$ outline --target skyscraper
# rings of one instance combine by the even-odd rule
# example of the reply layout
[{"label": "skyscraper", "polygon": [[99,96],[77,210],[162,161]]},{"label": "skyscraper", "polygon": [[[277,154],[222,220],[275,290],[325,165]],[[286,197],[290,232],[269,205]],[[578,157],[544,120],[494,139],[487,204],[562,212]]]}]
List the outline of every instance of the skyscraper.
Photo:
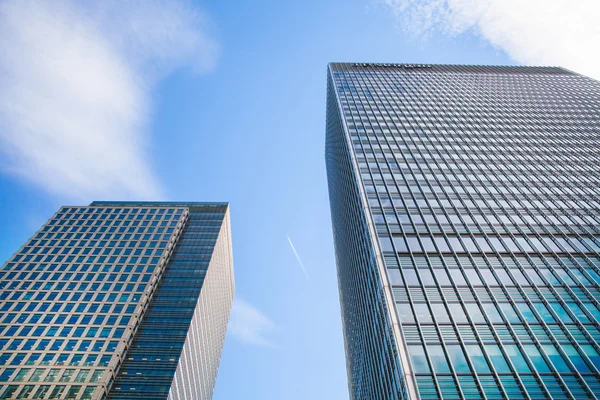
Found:
[{"label": "skyscraper", "polygon": [[326,157],[350,390],[353,399],[579,399],[600,397],[600,82],[560,68],[399,64],[332,63],[328,68]]},{"label": "skyscraper", "polygon": [[39,399],[209,399],[212,395],[233,296],[234,287],[228,203],[95,202],[86,207],[63,207],[0,269],[0,398]]}]

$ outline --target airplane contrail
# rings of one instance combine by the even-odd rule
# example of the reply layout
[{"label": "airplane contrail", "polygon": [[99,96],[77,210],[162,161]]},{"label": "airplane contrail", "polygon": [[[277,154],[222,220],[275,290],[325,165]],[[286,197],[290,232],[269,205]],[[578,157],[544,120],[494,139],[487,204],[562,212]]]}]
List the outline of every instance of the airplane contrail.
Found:
[{"label": "airplane contrail", "polygon": [[310,279],[304,266],[302,261],[299,256],[291,240],[287,234],[286,236],[290,245],[299,264],[306,278],[310,281]]}]

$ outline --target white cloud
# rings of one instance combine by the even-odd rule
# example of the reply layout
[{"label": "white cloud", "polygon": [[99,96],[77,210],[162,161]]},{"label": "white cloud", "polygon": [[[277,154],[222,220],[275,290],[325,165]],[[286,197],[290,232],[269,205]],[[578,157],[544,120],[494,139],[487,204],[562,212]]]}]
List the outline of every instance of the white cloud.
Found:
[{"label": "white cloud", "polygon": [[5,172],[25,178],[40,187],[61,197],[77,199],[128,198],[152,199],[162,197],[161,188],[147,160],[148,128],[151,106],[151,89],[159,80],[174,70],[185,66],[199,72],[212,68],[216,58],[216,46],[204,33],[206,22],[202,15],[185,1],[129,0],[78,1],[74,0],[35,1],[31,0],[5,0],[0,3],[0,150],[4,155],[0,168]]},{"label": "white cloud", "polygon": [[529,65],[559,65],[600,80],[600,54],[597,50],[600,42],[600,1],[596,0],[410,0],[381,0],[390,7],[400,18],[405,29],[419,35],[427,35],[436,29],[451,34],[458,34],[471,30],[482,36],[495,46],[503,50],[518,63]]},{"label": "white cloud", "polygon": [[238,340],[244,343],[260,346],[269,347],[276,347],[269,336],[278,331],[278,327],[275,323],[259,310],[238,296],[236,296],[233,303],[228,328],[229,333]]}]

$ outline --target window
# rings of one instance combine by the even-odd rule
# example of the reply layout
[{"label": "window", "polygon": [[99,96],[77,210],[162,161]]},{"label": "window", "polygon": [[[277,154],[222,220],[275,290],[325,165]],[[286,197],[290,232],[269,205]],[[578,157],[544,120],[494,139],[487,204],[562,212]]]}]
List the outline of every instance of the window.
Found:
[{"label": "window", "polygon": [[448,306],[450,310],[450,312],[453,318],[456,323],[467,323],[468,321],[465,313],[462,307],[459,303],[449,303]]},{"label": "window", "polygon": [[428,345],[427,348],[434,372],[439,373],[449,373],[450,369],[445,355],[443,351],[442,346],[438,345]]},{"label": "window", "polygon": [[480,309],[478,305],[474,303],[466,303],[465,306],[470,316],[472,321],[475,323],[484,323],[486,322]]},{"label": "window", "polygon": [[451,282],[446,270],[442,269],[434,269],[433,271],[436,278],[440,286],[451,286]]},{"label": "window", "polygon": [[460,345],[446,345],[450,359],[454,368],[457,373],[470,373],[471,371],[464,353]]},{"label": "window", "polygon": [[423,346],[419,345],[409,345],[408,350],[412,361],[413,367],[415,373],[431,373],[428,365],[427,360]]},{"label": "window", "polygon": [[507,373],[511,371],[498,345],[494,345],[486,344],[485,347],[487,353],[495,369],[499,373]]},{"label": "window", "polygon": [[504,348],[517,373],[530,373],[531,371],[525,359],[522,354],[520,349],[515,345],[506,345],[505,343]]},{"label": "window", "polygon": [[466,286],[467,284],[461,271],[457,269],[450,269],[449,271],[452,278],[456,286]]},{"label": "window", "polygon": [[567,365],[564,359],[560,354],[556,347],[550,343],[546,345],[542,345],[542,347],[547,356],[551,361],[558,372],[571,372],[570,368]]},{"label": "window", "polygon": [[420,323],[431,323],[432,321],[431,313],[429,311],[427,304],[419,303],[417,303],[413,306],[417,317]]},{"label": "window", "polygon": [[518,309],[521,313],[525,321],[529,323],[534,323],[538,322],[535,316],[528,305],[525,303],[518,302],[520,303],[516,303]]},{"label": "window", "polygon": [[565,344],[561,347],[571,362],[574,366],[576,370],[582,373],[589,373],[590,371],[589,367],[587,364],[575,348],[574,346]]},{"label": "window", "polygon": [[444,304],[436,303],[432,303],[431,306],[432,311],[437,323],[449,323],[450,319],[447,312],[445,307]]},{"label": "window", "polygon": [[479,286],[483,285],[483,284],[478,275],[476,270],[469,268],[464,270],[472,286]]},{"label": "window", "polygon": [[467,345],[466,348],[472,363],[475,369],[475,372],[480,373],[487,373],[491,372],[486,360],[481,349],[479,345]]}]

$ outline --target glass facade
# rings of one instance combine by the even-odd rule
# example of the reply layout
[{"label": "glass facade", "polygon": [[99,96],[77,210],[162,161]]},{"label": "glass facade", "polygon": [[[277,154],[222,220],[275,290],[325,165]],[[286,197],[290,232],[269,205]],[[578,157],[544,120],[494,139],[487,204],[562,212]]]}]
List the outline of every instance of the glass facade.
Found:
[{"label": "glass facade", "polygon": [[446,399],[570,399],[597,398],[600,391],[600,135],[600,83],[562,68],[333,63],[328,70],[327,129],[326,156],[351,396],[356,399],[395,398]]},{"label": "glass facade", "polygon": [[[233,278],[227,204],[175,203],[93,203],[88,207],[63,207],[0,269],[0,398],[37,399],[85,399],[122,398],[123,388],[127,389],[126,398],[163,399],[210,399],[218,364],[233,292]],[[209,290],[214,299],[209,308],[203,300],[202,287],[214,287],[219,282],[218,290]],[[198,313],[209,313],[213,319],[199,323],[196,317]],[[211,355],[199,361],[185,350],[192,347],[197,355]],[[179,387],[173,389],[172,384],[183,373],[188,379],[178,379]]]}]

